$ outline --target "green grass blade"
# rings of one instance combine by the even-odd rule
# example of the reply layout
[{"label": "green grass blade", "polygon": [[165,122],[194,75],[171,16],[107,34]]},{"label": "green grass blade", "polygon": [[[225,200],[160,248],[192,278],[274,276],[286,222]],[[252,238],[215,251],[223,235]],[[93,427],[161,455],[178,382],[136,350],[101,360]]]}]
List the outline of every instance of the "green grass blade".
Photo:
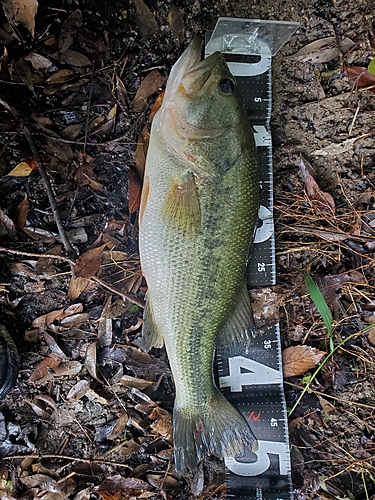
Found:
[{"label": "green grass blade", "polygon": [[330,352],[332,352],[334,348],[333,337],[332,321],[332,317],[330,311],[326,302],[323,296],[318,287],[312,278],[309,273],[305,273],[305,283],[309,293],[314,303],[324,322],[329,333],[329,338]]}]

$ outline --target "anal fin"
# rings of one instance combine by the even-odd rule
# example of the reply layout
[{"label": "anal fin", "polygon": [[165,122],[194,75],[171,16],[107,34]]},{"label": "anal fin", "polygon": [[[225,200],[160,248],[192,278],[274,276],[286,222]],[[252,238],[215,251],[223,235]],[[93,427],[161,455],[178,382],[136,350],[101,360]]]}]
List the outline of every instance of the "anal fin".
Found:
[{"label": "anal fin", "polygon": [[217,338],[217,351],[224,350],[230,355],[243,354],[247,353],[251,343],[251,339],[255,336],[255,325],[251,308],[250,299],[246,284],[245,281],[239,293],[235,309],[220,332]]},{"label": "anal fin", "polygon": [[147,293],[145,298],[146,300],[143,317],[142,335],[144,339],[146,345],[147,351],[154,347],[158,348],[162,348],[164,344],[164,339],[160,334],[158,330],[155,322],[153,313],[152,309],[152,305]]}]

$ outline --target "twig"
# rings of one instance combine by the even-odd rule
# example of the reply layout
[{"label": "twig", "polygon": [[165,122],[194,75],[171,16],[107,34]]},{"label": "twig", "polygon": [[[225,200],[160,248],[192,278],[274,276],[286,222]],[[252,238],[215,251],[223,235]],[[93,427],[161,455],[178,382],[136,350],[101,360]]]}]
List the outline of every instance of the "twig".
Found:
[{"label": "twig", "polygon": [[30,454],[26,455],[19,455],[9,456],[2,458],[5,460],[9,460],[30,458],[42,460],[45,459],[62,459],[71,461],[75,461],[88,464],[95,464],[95,463],[113,466],[119,467],[123,467],[128,469],[132,469],[128,465],[110,461],[99,459],[87,459],[69,456],[64,455],[50,454],[42,454],[44,455],[36,454]]},{"label": "twig", "polygon": [[0,103],[11,112],[15,119],[20,121],[21,125],[21,129],[25,136],[32,152],[38,165],[38,168],[44,183],[47,194],[51,207],[56,225],[62,242],[69,257],[73,258],[77,258],[77,255],[68,238],[61,220],[53,190],[47,174],[30,132],[28,128],[24,123],[20,115],[16,109],[0,97]]},{"label": "twig", "polygon": [[[27,257],[44,258],[49,258],[69,263],[72,268],[72,272],[75,265],[74,261],[64,256],[46,253],[27,252],[20,250],[11,249],[3,247],[0,247],[0,252],[3,252],[11,254],[19,255]],[[136,298],[131,295],[121,292],[112,286],[96,276],[92,276],[90,279],[94,281],[109,291],[134,304],[144,309],[144,302]]]},{"label": "twig", "polygon": [[47,194],[49,200],[56,225],[62,242],[67,253],[69,257],[73,258],[77,258],[76,252],[72,246],[66,234],[58,209],[56,200],[46,171],[41,161],[40,157],[33,140],[30,132],[28,128],[25,124],[22,124],[22,129],[25,136],[29,144],[31,150],[35,158],[38,165],[38,168],[45,186]]}]

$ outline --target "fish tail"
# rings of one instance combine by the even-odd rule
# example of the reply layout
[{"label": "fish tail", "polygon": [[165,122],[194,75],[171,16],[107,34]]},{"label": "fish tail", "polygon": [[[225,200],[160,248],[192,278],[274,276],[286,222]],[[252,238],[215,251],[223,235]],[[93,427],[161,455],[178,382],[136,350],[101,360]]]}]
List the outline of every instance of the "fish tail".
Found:
[{"label": "fish tail", "polygon": [[235,407],[231,405],[221,393],[216,389],[211,402],[197,409],[175,407],[173,419],[174,445],[175,469],[181,475],[187,474],[188,470],[194,471],[201,460],[207,455],[213,455],[219,458],[241,456],[248,449],[255,451],[257,447],[257,441],[247,422]]}]

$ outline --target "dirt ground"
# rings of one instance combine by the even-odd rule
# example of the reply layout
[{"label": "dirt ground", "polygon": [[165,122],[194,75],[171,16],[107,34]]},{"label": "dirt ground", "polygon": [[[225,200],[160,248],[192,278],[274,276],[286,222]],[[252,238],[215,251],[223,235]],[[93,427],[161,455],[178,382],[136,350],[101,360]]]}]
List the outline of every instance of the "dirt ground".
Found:
[{"label": "dirt ground", "polygon": [[[0,12],[0,318],[16,342],[21,357],[18,384],[0,404],[0,455],[3,459],[0,480],[1,498],[86,499],[100,498],[212,499],[225,498],[224,467],[218,459],[207,460],[200,476],[187,481],[174,474],[171,423],[173,383],[164,351],[147,354],[141,350],[140,331],[145,284],[140,273],[137,244],[137,214],[149,114],[171,68],[191,37],[213,28],[219,16],[300,22],[300,28],[274,59],[272,131],[273,140],[277,267],[277,284],[269,295],[279,311],[283,348],[303,345],[330,352],[329,333],[305,286],[304,273],[308,272],[319,286],[333,317],[333,343],[338,347],[313,378],[314,369],[285,379],[286,402],[291,411],[289,421],[295,499],[375,499],[375,334],[374,267],[375,235],[374,184],[374,77],[364,71],[375,54],[374,3],[369,0],[183,1],[161,1],[39,0],[34,37],[22,24],[11,28],[4,13]],[[57,210],[72,246],[70,251],[59,236],[55,215],[36,162],[38,153],[51,181]],[[303,177],[300,162],[311,164]],[[309,388],[299,402],[298,398],[307,383]]]}]

